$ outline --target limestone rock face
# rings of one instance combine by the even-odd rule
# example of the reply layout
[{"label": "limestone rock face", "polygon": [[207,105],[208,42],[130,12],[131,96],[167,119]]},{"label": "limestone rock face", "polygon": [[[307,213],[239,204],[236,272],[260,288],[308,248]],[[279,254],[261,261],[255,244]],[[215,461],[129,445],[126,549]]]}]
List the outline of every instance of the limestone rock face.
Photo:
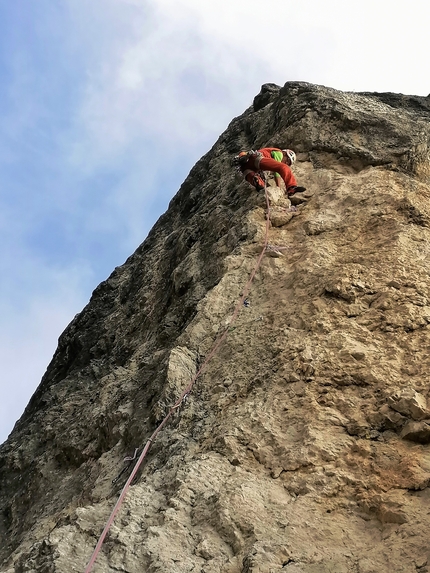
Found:
[{"label": "limestone rock face", "polygon": [[[83,571],[131,468],[122,459],[138,452],[209,354],[217,337],[228,326],[228,336],[195,384],[191,394],[157,438],[136,477],[96,561],[94,572],[172,573],[424,573],[429,571],[430,493],[429,335],[430,331],[430,99],[393,94],[345,93],[312,84],[291,82],[282,87],[267,85],[244,114],[234,119],[209,152],[196,164],[161,218],[135,253],[94,291],[91,300],[60,337],[58,348],[37,390],[0,453],[0,572],[7,573]],[[267,146],[292,147],[298,156],[294,174],[307,191],[294,199],[295,210],[269,180],[270,212],[269,247],[238,318],[231,323],[232,313],[264,244],[266,200],[231,170],[230,159],[240,150]]]}]

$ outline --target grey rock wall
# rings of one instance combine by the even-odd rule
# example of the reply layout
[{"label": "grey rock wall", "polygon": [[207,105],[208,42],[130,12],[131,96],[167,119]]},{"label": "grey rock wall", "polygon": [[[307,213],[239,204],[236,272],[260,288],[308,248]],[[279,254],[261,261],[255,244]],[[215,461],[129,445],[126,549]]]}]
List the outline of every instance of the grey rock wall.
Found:
[{"label": "grey rock wall", "polygon": [[398,94],[348,93],[300,82],[288,82],[283,88],[267,83],[243,115],[233,120],[210,151],[197,163],[143,244],[95,290],[89,303],[60,337],[58,348],[34,396],[0,452],[0,571],[7,573],[83,571],[124,482],[123,458],[141,447],[190,380],[227,323],[264,243],[265,201],[230,169],[230,159],[238,150],[268,146],[293,147],[299,156],[294,172],[307,191],[293,209],[276,189],[270,188],[272,226],[268,241],[274,248],[265,255],[249,296],[250,306],[243,308],[227,339],[196,384],[192,394],[154,444],[106,540],[93,571],[233,573],[342,573],[421,572],[429,570],[430,496],[429,326],[430,322],[429,231],[430,212],[429,99]]}]

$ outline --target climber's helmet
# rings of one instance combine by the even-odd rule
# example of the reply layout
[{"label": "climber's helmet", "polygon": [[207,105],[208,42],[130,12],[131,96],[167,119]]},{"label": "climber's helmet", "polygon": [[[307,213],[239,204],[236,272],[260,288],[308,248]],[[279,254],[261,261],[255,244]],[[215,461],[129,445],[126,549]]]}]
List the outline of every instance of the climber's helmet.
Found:
[{"label": "climber's helmet", "polygon": [[296,155],[295,152],[289,149],[283,149],[282,151],[284,154],[285,159],[286,157],[286,163],[290,166],[291,166],[295,163],[296,159]]}]

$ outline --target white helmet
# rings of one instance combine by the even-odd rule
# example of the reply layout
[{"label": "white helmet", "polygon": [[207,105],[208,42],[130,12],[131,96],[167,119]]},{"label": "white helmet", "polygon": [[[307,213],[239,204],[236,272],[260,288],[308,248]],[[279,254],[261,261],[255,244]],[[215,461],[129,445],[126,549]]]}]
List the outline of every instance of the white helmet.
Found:
[{"label": "white helmet", "polygon": [[289,149],[282,149],[283,153],[290,159],[290,165],[293,165],[296,160],[296,156],[295,152]]}]

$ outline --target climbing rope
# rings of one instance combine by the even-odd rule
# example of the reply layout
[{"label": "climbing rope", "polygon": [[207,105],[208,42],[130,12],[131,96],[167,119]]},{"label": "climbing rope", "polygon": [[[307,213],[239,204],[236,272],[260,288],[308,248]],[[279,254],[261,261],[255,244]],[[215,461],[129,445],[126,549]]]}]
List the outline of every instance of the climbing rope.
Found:
[{"label": "climbing rope", "polygon": [[[264,189],[267,209],[266,220],[265,238],[263,247],[252,272],[243,290],[242,296],[237,303],[227,327],[223,331],[215,342],[211,351],[204,361],[199,369],[165,417],[155,430],[147,441],[129,477],[126,482],[116,503],[112,511],[90,559],[85,569],[85,573],[91,572],[105,538],[111,527],[116,515],[120,508],[133,480],[155,439],[174,413],[186,399],[192,390],[195,382],[203,372],[210,361],[226,337],[231,326],[235,322],[242,307],[247,298],[251,285],[260,266],[265,252],[268,246],[268,239],[270,224],[270,204],[269,202],[266,182]],[[135,459],[138,450],[136,450],[133,458],[125,458],[131,463]]]}]

